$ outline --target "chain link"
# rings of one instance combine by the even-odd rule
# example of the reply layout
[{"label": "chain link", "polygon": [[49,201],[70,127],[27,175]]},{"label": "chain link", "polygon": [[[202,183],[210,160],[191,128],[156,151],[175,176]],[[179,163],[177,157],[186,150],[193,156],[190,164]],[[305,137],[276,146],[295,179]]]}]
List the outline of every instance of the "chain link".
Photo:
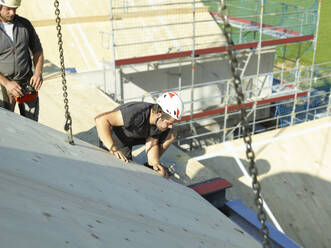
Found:
[{"label": "chain link", "polygon": [[74,143],[72,135],[72,119],[70,114],[69,111],[67,87],[65,75],[64,55],[63,54],[63,44],[61,30],[61,23],[60,25],[61,20],[60,18],[59,1],[57,0],[54,1],[56,20],[56,25],[58,41],[59,50],[60,58],[61,69],[62,85],[64,101],[65,117],[66,121],[64,126],[64,130],[67,132],[68,138],[68,142],[72,145],[74,145]]},{"label": "chain link", "polygon": [[219,10],[223,23],[222,29],[226,39],[227,43],[227,52],[229,57],[234,86],[237,96],[237,103],[240,109],[241,113],[241,124],[243,132],[243,139],[245,143],[246,147],[246,156],[249,161],[249,172],[252,179],[252,187],[255,194],[254,201],[258,209],[257,217],[261,224],[260,233],[264,239],[262,243],[263,247],[273,247],[269,239],[269,230],[266,224],[266,214],[263,208],[263,200],[261,194],[261,185],[257,179],[258,171],[255,162],[255,154],[252,147],[252,141],[250,131],[250,127],[247,119],[247,115],[246,108],[244,102],[244,96],[243,92],[241,79],[236,70],[238,67],[238,62],[235,52],[234,54],[235,45],[232,38],[232,28],[229,22],[228,8],[227,7],[224,0],[220,0],[220,10]]}]

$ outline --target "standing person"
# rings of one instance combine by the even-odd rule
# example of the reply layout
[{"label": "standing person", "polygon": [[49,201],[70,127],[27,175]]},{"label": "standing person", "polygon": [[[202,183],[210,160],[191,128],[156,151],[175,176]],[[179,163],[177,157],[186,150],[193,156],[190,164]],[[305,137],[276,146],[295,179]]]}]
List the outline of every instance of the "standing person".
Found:
[{"label": "standing person", "polygon": [[109,112],[99,115],[95,118],[97,130],[101,147],[107,150],[116,157],[126,162],[132,159],[132,147],[141,144],[145,144],[147,159],[147,165],[151,167],[162,176],[167,178],[168,174],[165,168],[160,162],[160,157],[168,148],[172,143],[176,136],[172,129],[175,121],[181,119],[183,108],[183,103],[179,96],[173,92],[168,92],[162,94],[157,100],[156,104],[141,102],[130,102],[122,105]]},{"label": "standing person", "polygon": [[[16,10],[21,5],[21,0],[0,0],[0,87],[0,106],[14,112],[16,100],[19,102],[20,114],[33,120],[38,121],[39,109],[39,99],[36,93],[40,88],[43,81],[42,76],[44,59],[42,47],[38,36],[30,21],[16,14]],[[29,92],[33,92],[32,97],[24,102],[17,100],[21,98]],[[34,67],[34,71],[32,71],[32,62]],[[33,58],[31,59],[30,51]]]}]

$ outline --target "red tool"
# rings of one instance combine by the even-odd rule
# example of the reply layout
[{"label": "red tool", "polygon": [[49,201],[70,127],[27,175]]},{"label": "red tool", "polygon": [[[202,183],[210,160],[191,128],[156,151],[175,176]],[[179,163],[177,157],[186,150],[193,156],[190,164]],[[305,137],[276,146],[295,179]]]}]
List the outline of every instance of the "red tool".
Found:
[{"label": "red tool", "polygon": [[38,91],[37,91],[30,85],[25,84],[21,86],[22,88],[22,93],[25,94],[21,97],[15,97],[16,102],[19,104],[26,102],[28,102],[34,100],[37,95],[38,95]]}]

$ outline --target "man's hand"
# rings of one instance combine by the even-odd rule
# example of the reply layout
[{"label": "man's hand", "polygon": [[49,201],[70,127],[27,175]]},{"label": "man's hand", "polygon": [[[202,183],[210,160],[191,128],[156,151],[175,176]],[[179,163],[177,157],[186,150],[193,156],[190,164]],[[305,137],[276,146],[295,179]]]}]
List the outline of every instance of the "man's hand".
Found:
[{"label": "man's hand", "polygon": [[21,87],[16,81],[8,81],[6,85],[5,86],[5,87],[9,94],[15,97],[22,97],[23,95]]},{"label": "man's hand", "polygon": [[40,74],[35,74],[31,77],[30,81],[30,85],[33,86],[36,91],[40,91],[38,90],[40,89],[43,82],[42,75]]},{"label": "man's hand", "polygon": [[154,165],[153,166],[153,170],[155,171],[163,177],[167,179],[168,179],[169,175],[168,175],[167,171],[161,163],[159,163]]},{"label": "man's hand", "polygon": [[118,149],[117,147],[113,146],[112,146],[109,152],[114,156],[119,159],[125,161],[123,162],[128,162],[128,160],[124,154],[119,150]]}]

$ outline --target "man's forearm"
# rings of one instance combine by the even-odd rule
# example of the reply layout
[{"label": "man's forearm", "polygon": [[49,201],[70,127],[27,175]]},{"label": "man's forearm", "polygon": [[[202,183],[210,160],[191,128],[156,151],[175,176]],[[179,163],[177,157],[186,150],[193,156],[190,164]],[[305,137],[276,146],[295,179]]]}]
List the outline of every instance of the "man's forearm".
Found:
[{"label": "man's forearm", "polygon": [[99,118],[97,118],[95,119],[97,132],[100,139],[103,143],[108,149],[109,150],[111,150],[114,145],[114,143],[113,139],[111,135],[111,130],[110,132],[111,125],[107,122]]},{"label": "man's forearm", "polygon": [[160,162],[160,156],[158,140],[150,138],[150,139],[147,140],[146,145],[146,151],[148,162],[149,165],[153,167],[154,172],[155,171],[163,177],[166,178],[168,178],[168,173],[164,167]]},{"label": "man's forearm", "polygon": [[146,153],[148,161],[149,164],[152,165],[158,164],[160,163],[159,158],[160,160],[159,152],[159,148],[158,141],[159,140],[150,138],[150,139],[147,140],[146,145]]},{"label": "man's forearm", "polygon": [[96,124],[96,128],[98,133],[99,138],[107,148],[111,154],[115,156],[117,158],[124,161],[124,162],[128,162],[128,160],[121,150],[120,150],[115,146],[114,141],[111,134],[111,130],[110,129],[112,125],[111,124],[107,119],[104,119],[104,114],[103,116],[101,115],[100,117],[96,117],[95,120]]},{"label": "man's forearm", "polygon": [[44,59],[43,52],[39,52],[35,53],[33,57],[34,69],[34,73],[40,75],[42,75],[43,71]]}]

